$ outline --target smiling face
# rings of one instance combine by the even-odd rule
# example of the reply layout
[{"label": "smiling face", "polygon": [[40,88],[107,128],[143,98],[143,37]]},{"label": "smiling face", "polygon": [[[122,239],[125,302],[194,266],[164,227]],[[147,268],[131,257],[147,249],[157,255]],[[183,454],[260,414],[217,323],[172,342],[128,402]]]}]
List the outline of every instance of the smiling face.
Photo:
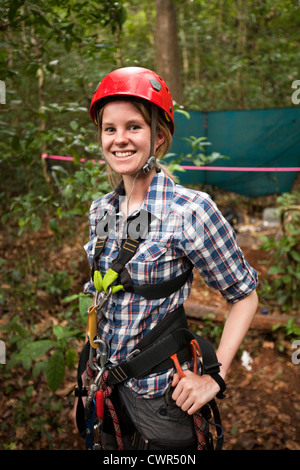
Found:
[{"label": "smiling face", "polygon": [[[101,140],[103,153],[107,162],[116,173],[123,175],[134,176],[145,164],[150,154],[150,148],[151,132],[149,124],[146,122],[143,116],[134,104],[126,101],[113,101],[106,104],[103,110],[101,130]],[[164,141],[164,137],[161,133],[157,133],[155,144],[155,149]]]}]

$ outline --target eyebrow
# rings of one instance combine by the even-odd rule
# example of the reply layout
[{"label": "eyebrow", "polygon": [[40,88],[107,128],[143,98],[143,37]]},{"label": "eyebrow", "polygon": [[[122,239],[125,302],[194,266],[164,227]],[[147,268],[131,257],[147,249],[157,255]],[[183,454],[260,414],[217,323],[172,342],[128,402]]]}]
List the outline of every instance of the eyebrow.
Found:
[{"label": "eyebrow", "polygon": [[[137,123],[144,124],[145,122],[143,118],[136,118],[132,119],[128,120],[130,121],[126,121],[127,126],[128,125]],[[116,125],[112,122],[108,122],[104,121],[103,123],[102,121],[102,126],[113,126]]]}]

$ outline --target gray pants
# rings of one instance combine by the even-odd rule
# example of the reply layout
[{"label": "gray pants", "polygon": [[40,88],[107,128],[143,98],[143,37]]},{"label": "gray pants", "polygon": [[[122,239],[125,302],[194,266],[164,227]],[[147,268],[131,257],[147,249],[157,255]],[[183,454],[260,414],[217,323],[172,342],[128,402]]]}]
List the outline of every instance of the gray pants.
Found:
[{"label": "gray pants", "polygon": [[[142,435],[144,439],[151,441],[151,448],[159,447],[180,449],[195,448],[196,440],[193,417],[180,409],[175,403],[167,404],[164,396],[151,399],[147,399],[139,397],[135,397],[130,390],[124,386],[119,386],[119,398],[136,430]],[[116,445],[114,436],[103,433],[102,437],[105,450],[116,450]],[[123,440],[125,449],[133,449],[130,439],[126,436]]]}]

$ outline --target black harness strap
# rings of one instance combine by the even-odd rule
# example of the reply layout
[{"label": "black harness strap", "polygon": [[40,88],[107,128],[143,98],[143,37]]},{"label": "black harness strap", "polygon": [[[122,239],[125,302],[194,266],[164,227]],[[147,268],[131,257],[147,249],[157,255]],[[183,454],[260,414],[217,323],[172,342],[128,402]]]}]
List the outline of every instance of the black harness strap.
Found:
[{"label": "black harness strap", "polygon": [[188,280],[193,270],[193,266],[190,266],[188,269],[178,276],[175,277],[161,283],[155,284],[156,285],[147,284],[139,286],[133,286],[133,292],[142,296],[148,300],[153,300],[168,297],[180,289]]},{"label": "black harness strap", "polygon": [[181,363],[191,358],[190,342],[194,339],[198,342],[202,355],[202,362],[203,372],[212,376],[218,375],[220,363],[218,361],[213,346],[208,341],[185,328],[180,328],[159,339],[144,349],[141,349],[138,344],[132,352],[129,359],[120,364],[109,369],[107,380],[108,385],[114,385],[119,384],[133,377],[138,379],[155,372],[161,372],[169,369],[174,366],[170,356],[176,353]]},{"label": "black harness strap", "polygon": [[[142,210],[127,220],[126,231],[127,238],[123,244],[117,257],[111,264],[111,269],[119,275],[120,282],[126,292],[134,293],[140,295],[148,300],[154,300],[168,297],[180,289],[188,280],[193,270],[192,264],[181,274],[168,280],[158,284],[146,284],[138,286],[133,284],[130,276],[125,266],[132,258],[135,254],[141,242],[147,235],[151,222],[151,214],[144,210]],[[92,277],[98,268],[97,266],[101,255],[104,249],[109,232],[112,228],[114,217],[107,214],[97,225],[97,231],[98,236],[95,248],[92,269]]]},{"label": "black harness strap", "polygon": [[90,344],[88,340],[84,346],[81,353],[77,370],[77,387],[75,387],[75,396],[78,397],[78,401],[76,409],[76,422],[78,430],[81,436],[85,438],[86,428],[85,415],[83,402],[82,399],[83,396],[87,396],[87,389],[83,385],[82,378],[82,374],[86,371],[88,358],[89,360]]}]

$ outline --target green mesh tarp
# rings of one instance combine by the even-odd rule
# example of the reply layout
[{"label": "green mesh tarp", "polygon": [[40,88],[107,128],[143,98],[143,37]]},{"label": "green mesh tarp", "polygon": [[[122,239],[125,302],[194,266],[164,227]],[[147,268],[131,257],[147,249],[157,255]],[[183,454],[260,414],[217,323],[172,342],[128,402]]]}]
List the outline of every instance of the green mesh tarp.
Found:
[{"label": "green mesh tarp", "polygon": [[[192,147],[182,138],[193,136],[198,137],[205,136],[212,145],[207,147],[208,153],[215,151],[229,157],[229,161],[221,158],[209,166],[226,167],[277,168],[300,167],[300,107],[295,106],[290,108],[255,110],[208,112],[189,111],[190,119],[179,113],[175,113],[175,121],[176,129],[171,151],[177,155],[191,153]],[[187,170],[183,173],[179,172],[175,174],[182,184],[210,184],[240,194],[253,197],[290,191],[297,174],[297,171],[219,171]],[[181,165],[192,165],[191,160],[184,160]]]}]

